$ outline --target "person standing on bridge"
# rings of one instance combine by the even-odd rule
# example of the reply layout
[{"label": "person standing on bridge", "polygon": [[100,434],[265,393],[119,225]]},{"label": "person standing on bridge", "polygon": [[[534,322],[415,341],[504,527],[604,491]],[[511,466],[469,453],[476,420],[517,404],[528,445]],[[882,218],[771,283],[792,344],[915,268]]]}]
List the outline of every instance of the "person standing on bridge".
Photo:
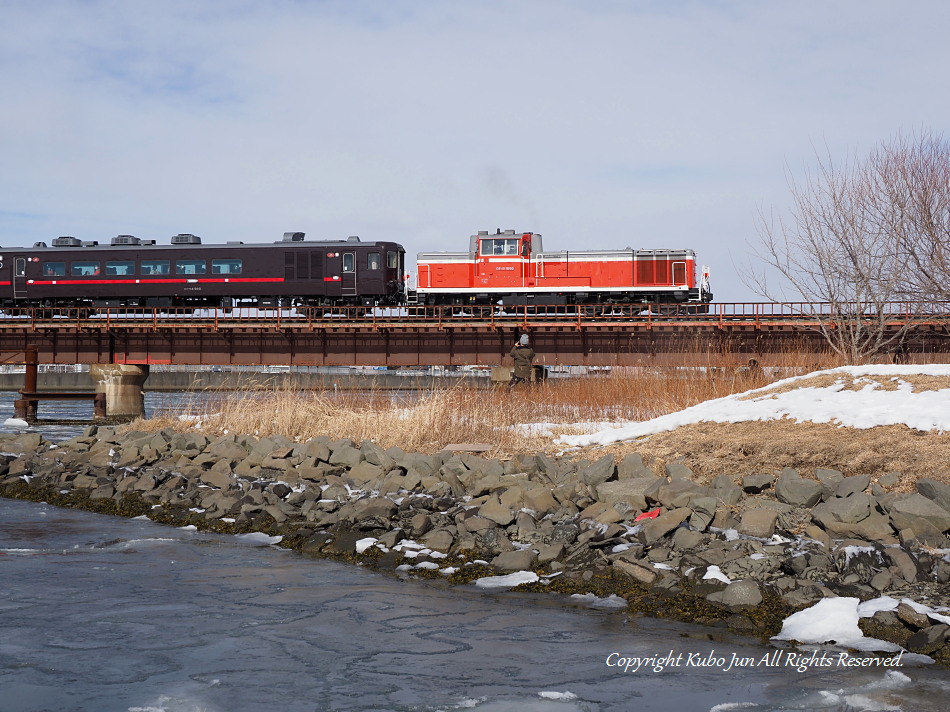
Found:
[{"label": "person standing on bridge", "polygon": [[535,356],[535,351],[531,348],[528,334],[522,334],[518,342],[516,342],[510,353],[514,361],[514,367],[513,374],[508,385],[509,389],[519,383],[530,382],[532,375],[532,363]]}]

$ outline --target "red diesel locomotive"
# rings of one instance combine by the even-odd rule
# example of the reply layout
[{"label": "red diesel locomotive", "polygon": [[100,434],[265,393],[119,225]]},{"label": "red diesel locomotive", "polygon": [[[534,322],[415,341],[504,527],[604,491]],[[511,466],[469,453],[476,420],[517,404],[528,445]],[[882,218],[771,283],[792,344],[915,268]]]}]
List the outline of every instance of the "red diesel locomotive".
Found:
[{"label": "red diesel locomotive", "polygon": [[703,267],[698,277],[694,250],[648,249],[543,251],[541,234],[499,230],[493,235],[484,230],[471,237],[468,252],[421,252],[417,258],[418,278],[417,287],[419,304],[494,304],[509,305],[606,304],[689,305],[690,311],[708,311],[707,305],[712,299],[708,281],[708,268]]}]

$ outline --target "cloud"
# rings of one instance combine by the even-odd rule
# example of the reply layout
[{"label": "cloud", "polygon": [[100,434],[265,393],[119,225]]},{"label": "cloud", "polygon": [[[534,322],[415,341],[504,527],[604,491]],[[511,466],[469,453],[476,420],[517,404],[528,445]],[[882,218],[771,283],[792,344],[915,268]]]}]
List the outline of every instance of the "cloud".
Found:
[{"label": "cloud", "polygon": [[160,240],[181,231],[201,233],[206,241],[270,241],[292,228],[320,238],[360,234],[366,239],[397,239],[410,251],[463,248],[476,229],[543,230],[548,248],[693,247],[712,268],[717,299],[749,299],[732,265],[754,235],[754,216],[760,205],[786,205],[785,168],[809,164],[816,142],[838,151],[866,149],[903,127],[946,128],[947,102],[923,68],[944,66],[949,57],[940,33],[950,11],[940,2],[915,3],[915,13],[887,2],[601,2],[534,0],[476,3],[291,1],[51,2],[7,2],[0,37],[0,70],[6,109],[0,113],[0,244],[28,244],[64,233],[99,240],[125,231]]}]

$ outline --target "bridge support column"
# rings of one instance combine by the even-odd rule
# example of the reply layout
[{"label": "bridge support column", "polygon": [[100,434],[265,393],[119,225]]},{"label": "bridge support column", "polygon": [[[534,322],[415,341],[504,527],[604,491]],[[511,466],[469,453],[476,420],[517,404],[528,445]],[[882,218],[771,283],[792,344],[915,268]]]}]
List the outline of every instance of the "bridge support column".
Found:
[{"label": "bridge support column", "polygon": [[106,413],[109,418],[131,419],[145,416],[143,386],[149,374],[149,365],[110,364],[92,364],[89,372],[96,385],[96,391],[106,395]]}]

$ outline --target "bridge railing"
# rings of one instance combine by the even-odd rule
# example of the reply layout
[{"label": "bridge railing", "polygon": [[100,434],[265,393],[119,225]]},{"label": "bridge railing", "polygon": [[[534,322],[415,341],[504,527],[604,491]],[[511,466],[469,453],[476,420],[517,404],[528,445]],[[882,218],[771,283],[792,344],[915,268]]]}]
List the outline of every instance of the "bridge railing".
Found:
[{"label": "bridge railing", "polygon": [[0,312],[0,329],[43,326],[49,328],[114,328],[151,326],[154,330],[180,324],[190,327],[215,330],[246,326],[273,328],[331,328],[339,326],[385,328],[416,325],[443,328],[460,325],[474,325],[507,328],[549,324],[573,325],[579,328],[601,324],[651,326],[718,323],[723,325],[741,322],[755,325],[787,323],[805,326],[823,321],[883,315],[896,322],[929,318],[942,321],[950,320],[950,302],[915,303],[895,302],[884,304],[880,311],[868,310],[864,305],[802,302],[738,302],[701,305],[556,305],[483,306],[331,307],[262,308],[255,307],[215,308],[118,307],[98,308],[15,308]]}]

